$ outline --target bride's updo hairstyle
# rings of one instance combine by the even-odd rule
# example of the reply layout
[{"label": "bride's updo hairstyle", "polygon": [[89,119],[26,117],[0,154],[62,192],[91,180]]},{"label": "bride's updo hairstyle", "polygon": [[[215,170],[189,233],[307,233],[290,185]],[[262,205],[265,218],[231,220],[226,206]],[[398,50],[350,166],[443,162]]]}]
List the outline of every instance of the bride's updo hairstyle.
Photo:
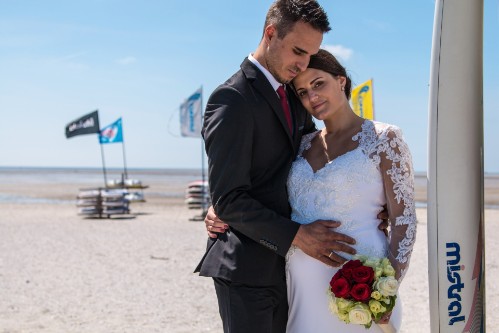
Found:
[{"label": "bride's updo hairstyle", "polygon": [[346,78],[345,90],[344,91],[346,96],[349,101],[351,93],[351,78],[347,75],[346,70],[331,53],[321,48],[318,53],[311,56],[308,68],[312,68],[321,70],[329,73],[335,77],[338,76],[342,76]]}]

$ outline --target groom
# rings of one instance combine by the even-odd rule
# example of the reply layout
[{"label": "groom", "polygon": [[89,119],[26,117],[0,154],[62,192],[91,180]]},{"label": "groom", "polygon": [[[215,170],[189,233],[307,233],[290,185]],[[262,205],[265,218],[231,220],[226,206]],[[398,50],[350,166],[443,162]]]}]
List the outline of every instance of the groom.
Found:
[{"label": "groom", "polygon": [[[327,15],[316,0],[275,0],[267,14],[262,39],[255,52],[243,61],[241,69],[212,93],[207,104],[202,132],[209,161],[209,185],[215,213],[230,226],[225,233],[209,239],[207,251],[196,269],[203,276],[213,277],[225,333],[264,332],[282,333],[286,331],[287,307],[284,257],[291,245],[296,245],[306,253],[332,266],[338,266],[345,261],[336,252],[356,253],[348,244],[354,244],[356,240],[329,229],[339,226],[338,222],[320,220],[305,226],[291,220],[286,185],[286,181],[291,164],[297,153],[302,135],[316,130],[311,117],[286,85],[299,73],[306,69],[311,55],[318,52],[324,33],[330,30]],[[212,211],[207,221],[214,218]]]}]

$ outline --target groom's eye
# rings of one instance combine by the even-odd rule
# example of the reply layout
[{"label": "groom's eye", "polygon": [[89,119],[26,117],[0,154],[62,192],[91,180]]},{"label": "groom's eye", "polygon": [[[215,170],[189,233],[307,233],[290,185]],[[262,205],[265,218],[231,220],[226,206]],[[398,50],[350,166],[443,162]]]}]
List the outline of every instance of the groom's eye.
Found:
[{"label": "groom's eye", "polygon": [[305,51],[295,48],[293,48],[293,51],[295,55],[302,55],[306,53]]}]

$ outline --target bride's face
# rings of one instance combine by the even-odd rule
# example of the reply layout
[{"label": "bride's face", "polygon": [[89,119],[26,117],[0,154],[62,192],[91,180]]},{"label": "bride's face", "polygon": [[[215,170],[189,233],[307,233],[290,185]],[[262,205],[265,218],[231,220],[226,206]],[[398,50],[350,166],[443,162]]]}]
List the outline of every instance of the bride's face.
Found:
[{"label": "bride's face", "polygon": [[304,72],[300,73],[293,81],[294,86],[301,102],[309,113],[318,120],[324,120],[336,114],[347,100],[344,91],[342,91],[346,81],[345,77],[339,76],[334,76],[327,72],[317,69],[311,68],[307,68]]}]

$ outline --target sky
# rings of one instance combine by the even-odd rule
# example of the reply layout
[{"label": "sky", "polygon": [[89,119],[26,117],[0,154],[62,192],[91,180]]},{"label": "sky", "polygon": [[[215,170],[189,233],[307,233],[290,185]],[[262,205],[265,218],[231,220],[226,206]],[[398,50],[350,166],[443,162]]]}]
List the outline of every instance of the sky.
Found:
[{"label": "sky", "polygon": [[[95,110],[99,110],[100,126],[104,127],[122,117],[126,163],[129,168],[200,168],[203,154],[201,139],[180,137],[179,105],[202,86],[204,105],[213,90],[238,70],[243,59],[255,50],[261,38],[265,16],[271,0],[246,1],[236,0],[147,0],[141,1],[119,0],[0,0],[0,167],[102,167],[101,148],[104,154],[106,167],[123,167],[123,146],[119,143],[100,146],[96,134],[65,138],[64,129],[69,122]],[[321,0],[320,2],[328,14],[332,30],[324,36],[323,46],[335,54],[347,69],[355,86],[371,78],[373,82],[376,120],[397,125],[402,129],[412,153],[415,171],[427,171],[428,106],[431,51],[435,0],[402,1],[398,0]],[[499,117],[499,17],[498,0],[484,0],[484,156],[486,172],[499,172],[499,154],[497,150]]]}]

